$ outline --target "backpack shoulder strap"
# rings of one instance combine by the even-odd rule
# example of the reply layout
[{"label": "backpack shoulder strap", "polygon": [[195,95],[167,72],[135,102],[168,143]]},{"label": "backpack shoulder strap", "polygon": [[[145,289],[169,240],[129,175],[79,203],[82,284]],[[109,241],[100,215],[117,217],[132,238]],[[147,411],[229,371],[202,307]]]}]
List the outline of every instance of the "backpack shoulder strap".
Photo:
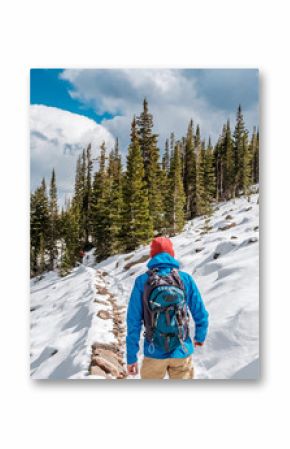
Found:
[{"label": "backpack shoulder strap", "polygon": [[153,268],[155,269],[149,269],[147,272],[148,277],[147,284],[151,285],[152,286],[157,284],[160,278],[160,276],[158,274],[158,268]]},{"label": "backpack shoulder strap", "polygon": [[171,275],[180,289],[185,290],[184,284],[180,276],[179,271],[175,268],[174,267],[171,271]]}]

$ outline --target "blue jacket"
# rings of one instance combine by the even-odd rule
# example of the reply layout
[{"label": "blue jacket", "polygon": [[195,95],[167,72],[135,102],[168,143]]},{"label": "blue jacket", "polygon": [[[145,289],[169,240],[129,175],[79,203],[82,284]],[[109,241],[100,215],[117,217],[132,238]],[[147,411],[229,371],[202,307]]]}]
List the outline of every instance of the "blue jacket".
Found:
[{"label": "blue jacket", "polygon": [[[148,279],[148,274],[144,273],[136,278],[129,302],[127,313],[127,336],[126,340],[127,350],[127,363],[130,364],[137,362],[137,355],[139,351],[139,343],[141,330],[143,322],[143,302],[142,298],[145,284]],[[192,316],[195,322],[195,340],[198,342],[204,342],[207,333],[208,325],[208,315],[197,287],[193,279],[188,273],[179,271],[179,274],[184,284],[187,303]],[[194,346],[189,336],[185,342],[187,351],[180,346],[173,351],[168,353],[164,352],[159,348],[155,348],[153,353],[148,351],[150,343],[144,338],[144,355],[148,357],[160,359],[169,358],[181,358],[186,357],[194,352]],[[165,274],[170,272],[172,268],[179,268],[179,262],[167,253],[159,253],[148,262],[148,269],[158,267],[161,274]]]}]

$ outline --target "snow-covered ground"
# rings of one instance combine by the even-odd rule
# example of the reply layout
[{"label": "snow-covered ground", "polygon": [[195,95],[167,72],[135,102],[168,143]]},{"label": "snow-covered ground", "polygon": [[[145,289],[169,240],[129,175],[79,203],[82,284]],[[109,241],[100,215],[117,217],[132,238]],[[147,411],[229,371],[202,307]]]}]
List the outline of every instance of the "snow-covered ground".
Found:
[{"label": "snow-covered ground", "polygon": [[91,328],[94,314],[92,300],[94,293],[93,287],[94,273],[93,269],[80,266],[66,277],[60,278],[57,274],[50,272],[40,281],[31,280],[31,374],[33,378],[40,379],[52,378],[57,379],[68,378],[87,370],[90,358],[88,347],[88,335]]},{"label": "snow-covered ground", "polygon": [[[193,357],[194,361],[196,378],[203,379],[253,379],[259,377],[259,265],[258,234],[259,216],[258,195],[253,193],[249,203],[246,198],[241,198],[218,205],[211,220],[211,231],[204,232],[204,218],[197,218],[187,223],[183,232],[173,239],[176,257],[181,263],[181,269],[193,275],[209,312],[210,326],[205,346],[197,349]],[[96,295],[95,285],[103,281],[97,276],[102,270],[106,272],[106,286],[117,299],[119,305],[127,305],[134,279],[145,270],[150,247],[146,246],[131,253],[111,257],[95,266],[92,256],[85,258],[84,265],[77,268],[67,277],[61,278],[51,272],[38,282],[32,281],[31,318],[31,365],[33,378],[88,378],[88,370],[91,354],[91,345],[95,342],[115,342],[112,330],[112,320],[102,320],[95,315],[100,307],[104,309],[100,295]]]}]

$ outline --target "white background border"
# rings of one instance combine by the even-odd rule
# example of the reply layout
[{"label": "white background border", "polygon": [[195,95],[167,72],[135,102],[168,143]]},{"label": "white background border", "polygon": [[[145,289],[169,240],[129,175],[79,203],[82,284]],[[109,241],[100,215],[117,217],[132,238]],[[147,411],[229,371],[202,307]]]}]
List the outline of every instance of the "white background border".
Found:
[{"label": "white background border", "polygon": [[[289,202],[287,193],[289,178],[289,57],[289,17],[286,0],[277,2],[184,0],[178,2],[157,0],[81,1],[52,0],[46,2],[29,1],[10,1],[1,6],[1,166],[0,182],[1,202],[1,371],[1,424],[0,443],[3,448],[25,447],[35,448],[144,447],[180,448],[184,446],[204,448],[252,448],[268,444],[280,448],[287,447],[289,411],[289,277],[289,221],[287,217]],[[32,382],[29,378],[29,292],[28,288],[29,134],[28,108],[29,100],[29,67],[121,67],[240,67],[260,69],[261,91],[261,186],[262,190],[261,235],[261,336],[262,378],[260,382],[245,382],[213,381],[188,383],[92,382]]]}]

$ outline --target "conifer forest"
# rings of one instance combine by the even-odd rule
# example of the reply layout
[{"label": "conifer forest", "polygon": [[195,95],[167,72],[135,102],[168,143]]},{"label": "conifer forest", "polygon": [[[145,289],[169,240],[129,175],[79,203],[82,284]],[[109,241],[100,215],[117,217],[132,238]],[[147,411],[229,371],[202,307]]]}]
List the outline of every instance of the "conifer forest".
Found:
[{"label": "conifer forest", "polygon": [[30,222],[31,233],[30,246],[30,271],[32,277],[49,270],[57,270],[63,277],[79,262],[82,252],[95,248],[96,260],[101,261],[112,255],[132,251],[141,245],[146,244],[156,235],[173,236],[181,232],[186,221],[198,216],[204,216],[204,225],[210,229],[210,217],[217,202],[233,199],[242,195],[249,196],[251,185],[259,183],[259,131],[255,128],[250,132],[246,129],[241,105],[237,108],[235,124],[231,124],[229,120],[221,126],[220,136],[215,143],[210,139],[204,140],[199,124],[191,120],[185,126],[186,134],[180,138],[171,133],[165,143],[164,148],[160,148],[157,135],[154,131],[154,119],[147,101],[144,98],[142,112],[132,118],[130,140],[126,155],[122,157],[117,137],[114,148],[107,148],[104,141],[97,152],[99,158],[93,159],[91,144],[83,149],[76,162],[74,192],[61,208],[58,204],[57,173],[53,169],[49,181],[43,178],[40,184],[31,195]]}]

